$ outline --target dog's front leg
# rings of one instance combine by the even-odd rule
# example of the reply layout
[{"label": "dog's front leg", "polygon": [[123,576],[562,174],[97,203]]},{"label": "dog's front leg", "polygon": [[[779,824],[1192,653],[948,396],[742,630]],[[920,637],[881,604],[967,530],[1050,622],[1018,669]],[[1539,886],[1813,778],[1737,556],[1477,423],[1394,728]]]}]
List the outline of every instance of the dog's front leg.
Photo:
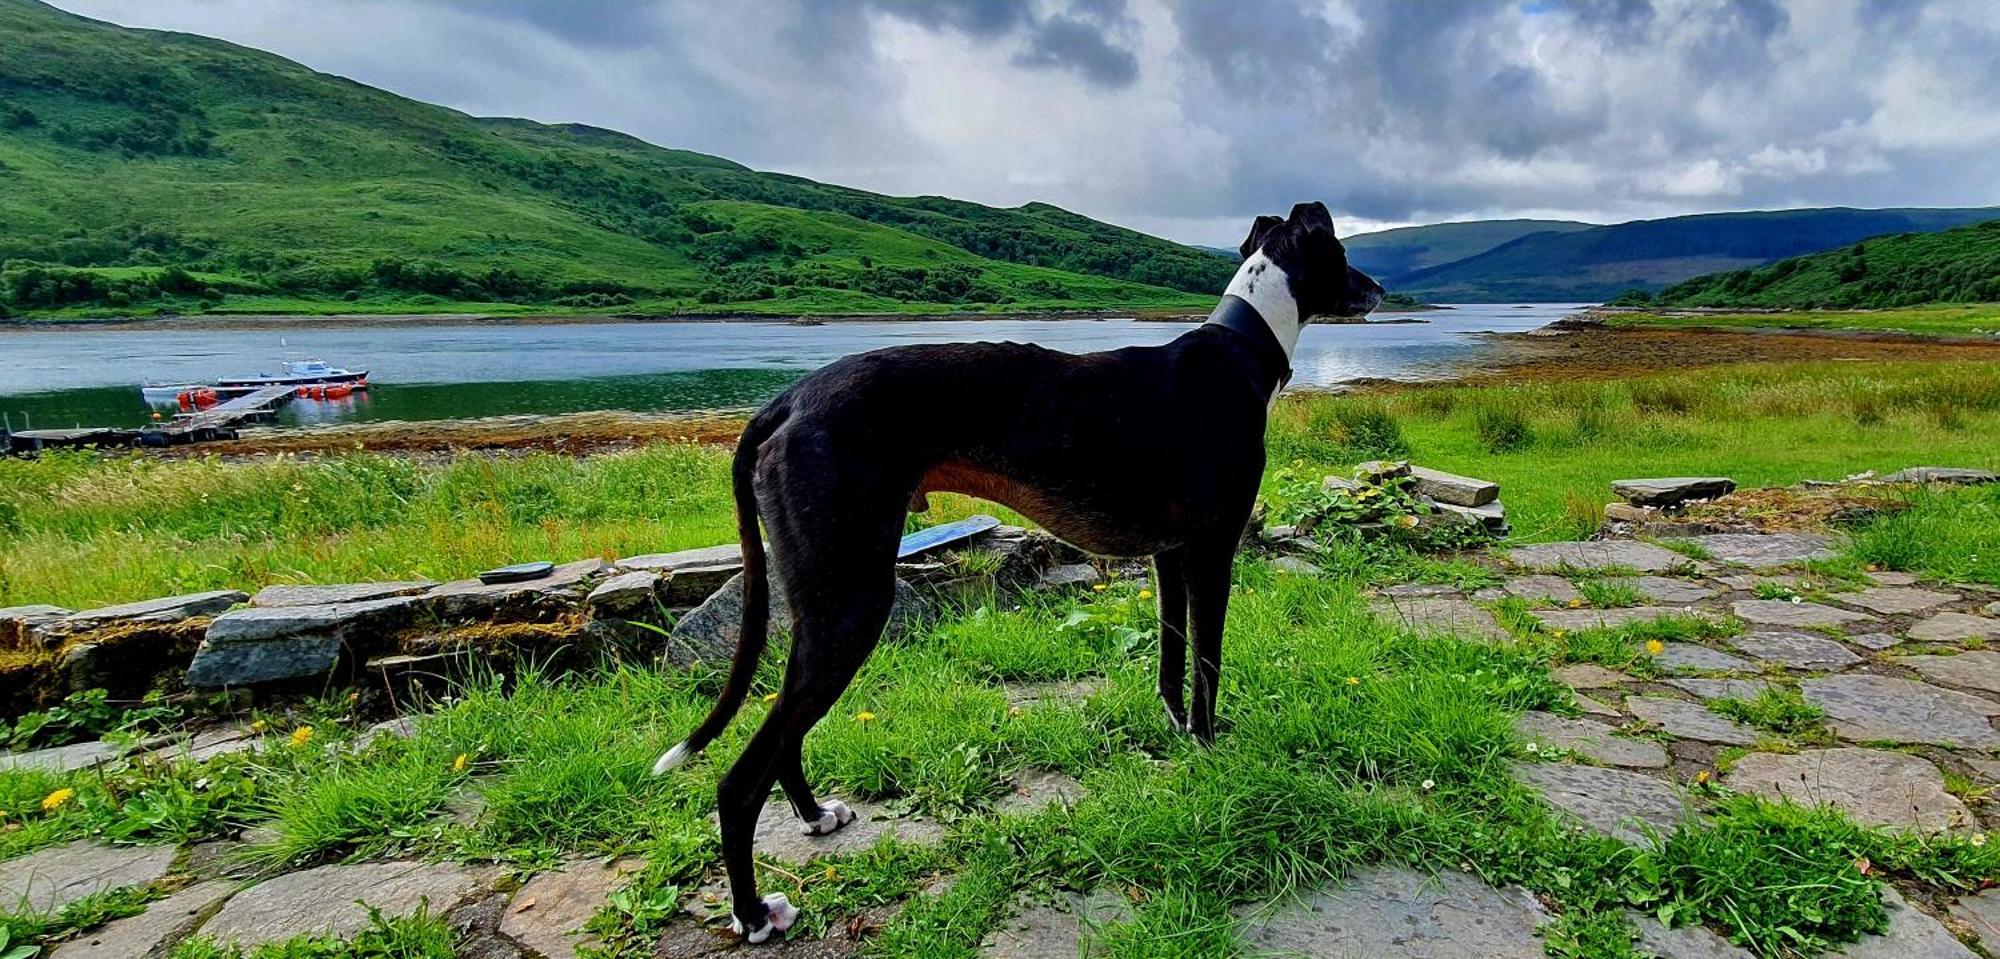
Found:
[{"label": "dog's front leg", "polygon": [[1191,545],[1187,549],[1185,577],[1191,633],[1196,656],[1189,730],[1197,741],[1205,745],[1212,743],[1215,735],[1215,711],[1221,661],[1221,648],[1229,594],[1234,548],[1233,541],[1228,547],[1201,549]]},{"label": "dog's front leg", "polygon": [[1177,730],[1188,730],[1188,718],[1184,702],[1185,675],[1187,644],[1186,628],[1188,607],[1185,574],[1185,551],[1181,546],[1155,555],[1154,562],[1160,632],[1160,656],[1158,689],[1170,721]]}]

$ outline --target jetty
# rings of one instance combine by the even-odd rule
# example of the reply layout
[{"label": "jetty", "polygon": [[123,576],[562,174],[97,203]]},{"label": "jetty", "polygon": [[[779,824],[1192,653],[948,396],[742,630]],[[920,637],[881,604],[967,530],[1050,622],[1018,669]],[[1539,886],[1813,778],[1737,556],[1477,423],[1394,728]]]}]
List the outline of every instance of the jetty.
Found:
[{"label": "jetty", "polygon": [[210,408],[181,414],[170,421],[141,429],[105,427],[86,427],[8,431],[0,435],[0,448],[11,454],[31,454],[50,449],[145,446],[157,448],[237,438],[237,427],[246,423],[267,422],[275,418],[277,410],[297,396],[297,386],[273,385],[243,392]]}]

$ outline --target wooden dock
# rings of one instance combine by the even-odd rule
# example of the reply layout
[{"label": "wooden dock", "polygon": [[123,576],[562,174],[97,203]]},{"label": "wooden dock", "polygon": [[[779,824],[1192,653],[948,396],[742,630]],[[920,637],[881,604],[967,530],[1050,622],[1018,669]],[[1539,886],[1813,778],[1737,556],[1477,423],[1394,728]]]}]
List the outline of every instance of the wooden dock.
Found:
[{"label": "wooden dock", "polygon": [[113,448],[134,446],[161,447],[236,438],[238,425],[273,420],[278,409],[296,397],[297,386],[269,386],[241,393],[210,408],[181,414],[168,422],[143,429],[88,427],[0,432],[0,453],[33,454],[52,449]]}]

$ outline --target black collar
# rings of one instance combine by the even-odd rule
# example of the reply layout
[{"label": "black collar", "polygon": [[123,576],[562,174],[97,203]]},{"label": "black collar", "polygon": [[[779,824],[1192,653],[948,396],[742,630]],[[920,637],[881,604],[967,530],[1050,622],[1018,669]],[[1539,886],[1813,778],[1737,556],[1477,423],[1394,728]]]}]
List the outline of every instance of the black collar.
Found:
[{"label": "black collar", "polygon": [[1218,326],[1235,334],[1242,340],[1255,360],[1276,382],[1280,389],[1287,384],[1293,373],[1287,355],[1270,326],[1252,305],[1236,295],[1225,295],[1208,319],[1206,324]]}]

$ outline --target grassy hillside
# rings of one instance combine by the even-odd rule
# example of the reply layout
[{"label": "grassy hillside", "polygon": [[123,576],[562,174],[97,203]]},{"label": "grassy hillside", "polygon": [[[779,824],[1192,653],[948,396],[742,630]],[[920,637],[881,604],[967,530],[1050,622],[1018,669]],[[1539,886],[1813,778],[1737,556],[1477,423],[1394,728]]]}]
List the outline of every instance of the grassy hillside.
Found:
[{"label": "grassy hillside", "polygon": [[1885,234],[1933,232],[2000,217],[2000,208],[1863,210],[1832,208],[1768,212],[1722,213],[1633,222],[1569,232],[1544,232],[1525,236],[1469,258],[1408,273],[1390,287],[1432,301],[1538,301],[1571,302],[1606,300],[1630,289],[1655,290],[1703,274],[1759,266],[1783,258],[1824,251]]},{"label": "grassy hillside", "polygon": [[471,117],[313,71],[275,56],[202,37],[126,29],[65,14],[30,0],[0,3],[0,310],[31,313],[168,309],[368,311],[517,308],[847,312],[1200,304],[1219,291],[1234,267],[1207,253],[1042,205],[998,209],[936,197],[895,198],[752,170],[720,158],[658,147],[600,128]]},{"label": "grassy hillside", "polygon": [[1592,224],[1561,220],[1508,219],[1459,222],[1400,228],[1352,236],[1343,240],[1351,264],[1386,284],[1395,285],[1412,272],[1468,258],[1528,235],[1544,232],[1564,233],[1592,228]]},{"label": "grassy hillside", "polygon": [[1938,303],[2000,302],[2000,219],[1936,233],[1883,236],[1825,253],[1782,260],[1764,267],[1702,276],[1669,287],[1649,302],[1667,306],[1832,308],[1889,308]]}]

